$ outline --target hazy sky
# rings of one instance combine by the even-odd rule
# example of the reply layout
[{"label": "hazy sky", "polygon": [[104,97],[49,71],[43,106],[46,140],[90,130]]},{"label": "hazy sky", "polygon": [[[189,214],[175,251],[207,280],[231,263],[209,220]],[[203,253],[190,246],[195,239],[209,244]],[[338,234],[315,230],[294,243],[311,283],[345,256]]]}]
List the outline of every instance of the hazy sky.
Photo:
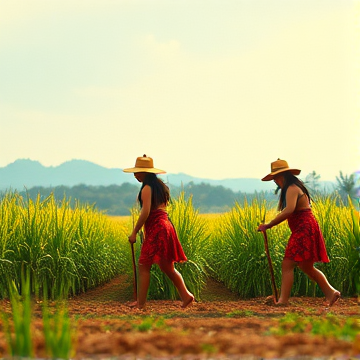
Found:
[{"label": "hazy sky", "polygon": [[109,168],[132,167],[137,156],[145,154],[154,158],[155,166],[173,173],[183,172],[195,176],[214,179],[265,176],[270,170],[270,163],[279,157],[288,161],[290,166],[302,169],[303,176],[315,170],[323,180],[334,180],[341,169],[346,175],[360,169],[360,30],[359,26],[360,2],[346,0],[76,0],[0,0],[0,168],[22,157],[37,160],[46,166],[55,166],[72,159],[84,159]]}]

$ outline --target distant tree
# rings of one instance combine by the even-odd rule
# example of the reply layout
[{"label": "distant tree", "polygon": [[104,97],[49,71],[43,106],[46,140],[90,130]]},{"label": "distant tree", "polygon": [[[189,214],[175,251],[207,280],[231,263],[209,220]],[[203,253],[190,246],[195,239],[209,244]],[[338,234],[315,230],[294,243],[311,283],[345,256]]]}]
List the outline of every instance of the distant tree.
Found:
[{"label": "distant tree", "polygon": [[349,176],[347,175],[343,175],[342,171],[340,171],[340,173],[339,177],[336,177],[337,185],[337,189],[343,201],[347,206],[348,202],[348,196],[353,202],[358,196],[359,187],[357,187],[358,180],[356,178],[354,173]]},{"label": "distant tree", "polygon": [[307,175],[304,182],[309,189],[312,194],[317,193],[320,189],[320,185],[319,181],[321,176],[314,171],[313,171]]},{"label": "distant tree", "polygon": [[193,203],[195,208],[199,208],[201,212],[221,212],[229,210],[231,206],[235,203],[235,200],[238,194],[229,189],[222,186],[213,186],[207,183],[193,184],[195,183],[191,182],[184,186],[184,191],[186,196],[191,194],[193,197]]}]

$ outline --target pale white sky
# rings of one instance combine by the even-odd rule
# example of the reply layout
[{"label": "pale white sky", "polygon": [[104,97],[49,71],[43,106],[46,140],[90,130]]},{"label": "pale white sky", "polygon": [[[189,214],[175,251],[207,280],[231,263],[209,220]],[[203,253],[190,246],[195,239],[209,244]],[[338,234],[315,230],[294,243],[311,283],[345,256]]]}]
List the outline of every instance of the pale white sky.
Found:
[{"label": "pale white sky", "polygon": [[155,166],[173,173],[183,172],[193,176],[216,179],[249,177],[260,178],[270,172],[270,163],[279,157],[288,161],[290,166],[302,169],[303,176],[314,170],[321,175],[321,180],[334,180],[341,170],[346,175],[360,169],[360,56],[359,1],[348,0],[37,0],[0,0],[0,168],[22,157],[37,160],[46,166],[55,166],[72,159],[84,159],[109,168],[133,167],[136,157],[145,154],[154,158]]}]

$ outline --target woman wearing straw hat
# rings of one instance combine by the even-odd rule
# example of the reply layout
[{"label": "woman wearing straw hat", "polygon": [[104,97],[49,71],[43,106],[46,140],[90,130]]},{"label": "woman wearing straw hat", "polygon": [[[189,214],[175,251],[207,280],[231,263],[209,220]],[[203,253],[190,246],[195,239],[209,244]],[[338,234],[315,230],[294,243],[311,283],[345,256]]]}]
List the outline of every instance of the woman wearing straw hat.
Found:
[{"label": "woman wearing straw hat", "polygon": [[137,222],[129,238],[129,243],[135,243],[137,234],[144,225],[145,233],[145,237],[141,249],[139,260],[139,285],[137,301],[132,305],[141,309],[145,307],[146,299],[150,281],[150,269],[155,262],[160,268],[170,279],[177,289],[182,301],[182,307],[185,308],[193,302],[194,296],[187,289],[181,274],[174,267],[174,262],[183,262],[187,260],[173,225],[167,217],[166,207],[170,199],[169,188],[158,178],[156,174],[162,174],[166,171],[154,168],[153,163],[153,159],[145,155],[136,159],[135,167],[124,169],[124,172],[134,173],[135,178],[142,184],[138,197],[141,207],[141,211]]},{"label": "woman wearing straw hat", "polygon": [[278,210],[281,211],[278,215],[267,224],[263,224],[258,227],[258,231],[265,231],[287,220],[292,233],[289,239],[282,264],[282,274],[281,293],[277,305],[287,305],[290,296],[294,278],[294,268],[297,266],[306,274],[319,285],[325,296],[330,306],[334,305],[339,299],[342,294],[331,286],[325,276],[321,271],[314,267],[314,262],[329,262],[322,233],[311,209],[311,199],[308,191],[302,181],[295,176],[300,174],[301,170],[290,168],[286,161],[279,159],[271,163],[271,172],[262,179],[262,181],[268,181],[273,180],[281,190],[279,199]]}]

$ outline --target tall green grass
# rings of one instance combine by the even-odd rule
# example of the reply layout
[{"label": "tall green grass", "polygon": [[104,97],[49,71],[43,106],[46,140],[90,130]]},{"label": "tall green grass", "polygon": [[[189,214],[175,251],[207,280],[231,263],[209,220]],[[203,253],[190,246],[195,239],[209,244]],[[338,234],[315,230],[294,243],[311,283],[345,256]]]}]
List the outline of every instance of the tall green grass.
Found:
[{"label": "tall green grass", "polygon": [[72,354],[73,348],[73,339],[75,332],[69,316],[67,308],[64,304],[57,305],[55,310],[52,314],[46,301],[44,302],[42,310],[43,324],[43,331],[45,340],[46,350],[52,359],[69,359]]},{"label": "tall green grass", "polygon": [[12,313],[12,319],[4,312],[2,313],[3,323],[9,350],[9,353],[14,357],[20,357],[31,358],[34,354],[32,334],[31,323],[31,309],[30,286],[30,280],[29,275],[23,277],[21,283],[23,291],[21,297],[14,282],[9,283],[9,290]]},{"label": "tall green grass", "polygon": [[209,242],[209,233],[206,225],[206,221],[200,216],[198,210],[194,209],[191,196],[187,200],[184,193],[181,193],[177,199],[172,202],[169,212],[169,217],[173,223],[185,253],[189,261],[177,265],[177,267],[181,273],[189,289],[195,296],[195,298],[200,299],[200,292],[206,282],[207,270],[209,266],[205,256]]},{"label": "tall green grass", "polygon": [[352,226],[352,236],[350,236],[351,240],[351,246],[356,250],[351,252],[351,258],[350,262],[351,266],[351,275],[350,282],[354,282],[359,300],[360,294],[360,211],[353,206],[351,206]]},{"label": "tall green grass", "polygon": [[321,265],[321,269],[326,275],[331,284],[345,295],[356,295],[356,279],[359,275],[360,267],[358,255],[356,248],[360,246],[360,238],[356,234],[356,224],[354,216],[354,210],[351,205],[345,206],[340,200],[338,196],[328,196],[330,197],[316,199],[313,211],[316,218],[317,218],[325,239],[328,255],[330,259],[330,263]]},{"label": "tall green grass", "polygon": [[[242,207],[236,202],[231,211],[221,216],[211,237],[208,255],[211,266],[215,271],[211,274],[222,282],[230,289],[236,292],[244,298],[265,295],[271,293],[271,283],[268,264],[262,234],[256,231],[257,227],[262,221],[267,210],[265,201],[260,204],[258,200],[254,200],[250,205],[246,201]],[[275,270],[279,269],[278,265],[281,260],[279,255],[283,249],[283,244],[276,242],[269,238],[269,246]],[[276,271],[276,278],[280,280],[280,273]]]},{"label": "tall green grass", "polygon": [[[210,241],[210,246],[206,256],[212,268],[217,270],[212,274],[232,290],[237,292],[243,297],[252,297],[268,295],[272,292],[267,259],[262,234],[257,232],[257,226],[265,219],[268,223],[276,214],[276,210],[264,201],[254,200],[251,204],[245,203],[243,207],[236,203],[230,212],[220,216]],[[331,261],[327,264],[316,264],[316,266],[324,272],[331,284],[345,295],[356,295],[356,285],[359,274],[359,255],[357,251],[360,245],[360,240],[355,230],[358,219],[354,214],[354,210],[343,205],[337,206],[338,198],[328,197],[317,198],[313,204],[313,212],[318,221],[324,236],[329,257]],[[276,281],[279,288],[281,281],[281,264],[288,239],[291,234],[286,221],[267,232],[269,241],[269,245]],[[322,296],[321,290],[300,270],[295,269],[295,279],[292,291],[293,295]]]},{"label": "tall green grass", "polygon": [[[199,299],[201,290],[205,283],[207,274],[206,270],[208,266],[205,257],[209,234],[208,234],[205,221],[194,208],[192,204],[192,198],[185,199],[184,193],[180,193],[178,197],[172,199],[167,211],[170,220],[173,224],[177,233],[179,240],[188,259],[187,262],[175,264],[175,268],[180,272],[188,289],[192,292],[197,299]],[[148,294],[148,299],[178,299],[178,295],[176,289],[172,283],[157,265],[153,265],[151,271],[150,284]],[[139,209],[135,207],[131,211],[131,218],[129,221],[129,234],[136,222],[139,214]],[[135,244],[136,260],[140,255],[141,247],[140,236],[138,236],[138,240]]]},{"label": "tall green grass", "polygon": [[[21,281],[21,293],[13,281],[10,285],[9,289],[11,308],[11,315],[2,310],[1,315],[3,322],[3,328],[6,337],[8,348],[8,353],[14,358],[33,358],[35,354],[34,351],[36,340],[33,336],[34,332],[33,316],[32,312],[33,308],[32,300],[30,292],[30,278],[29,271],[24,271]],[[43,326],[42,330],[45,342],[46,352],[50,359],[69,359],[73,349],[73,340],[74,330],[65,305],[62,301],[60,306],[56,305],[55,311],[52,311],[49,306],[45,294],[42,306]]]},{"label": "tall green grass", "polygon": [[25,199],[16,193],[8,193],[0,201],[0,297],[8,296],[8,285],[12,280],[20,288],[21,271],[25,268],[29,271],[31,293],[41,294],[44,288],[49,289],[49,298],[57,298],[79,293],[105,282],[129,268],[130,264],[124,249],[126,245],[126,230],[121,224],[111,221],[108,217],[89,206],[78,204],[71,209],[69,200],[65,199],[57,203],[52,195],[41,201],[40,195],[35,202],[30,199]]},{"label": "tall green grass", "polygon": [[[127,274],[132,278],[131,251],[127,236],[131,232],[138,210],[124,222],[114,221],[90,206],[79,204],[72,208],[67,198],[57,203],[52,194],[45,199],[37,198],[35,202],[16,193],[8,193],[0,201],[0,297],[8,297],[12,281],[21,292],[21,274],[24,269],[29,272],[30,293],[40,295],[47,289],[47,295],[51,300],[82,292],[108,281],[118,274]],[[194,209],[191,197],[186,200],[183,193],[171,201],[168,211],[189,261],[175,266],[181,273],[189,290],[199,299],[208,273],[245,298],[268,295],[272,290],[263,236],[257,230],[258,225],[273,218],[277,212],[273,204],[257,199],[243,205],[236,203],[228,213],[212,217],[203,217]],[[335,196],[316,198],[313,204],[313,211],[323,232],[330,260],[330,264],[317,264],[327,277],[332,285],[341,291],[343,295],[353,295],[358,292],[360,267],[359,258],[360,241],[359,215],[353,207],[341,205]],[[290,231],[285,222],[268,231],[269,246],[277,283],[279,288],[281,279],[281,264]],[[149,294],[152,299],[177,298],[177,293],[172,284],[157,266],[153,266]],[[320,289],[300,271],[296,270],[293,295],[322,296]],[[138,259],[141,244],[138,240],[135,247]]]},{"label": "tall green grass", "polygon": [[[207,231],[205,220],[200,217],[198,211],[193,208],[191,197],[186,200],[183,192],[177,198],[173,199],[168,209],[168,214],[176,230],[180,242],[189,261],[183,263],[175,264],[176,269],[180,272],[188,289],[194,294],[195,298],[199,299],[201,290],[205,284],[207,264],[205,256],[209,235]],[[149,291],[149,299],[177,299],[178,295],[175,288],[170,280],[160,270],[157,266],[153,266],[151,272],[151,279]]]}]

